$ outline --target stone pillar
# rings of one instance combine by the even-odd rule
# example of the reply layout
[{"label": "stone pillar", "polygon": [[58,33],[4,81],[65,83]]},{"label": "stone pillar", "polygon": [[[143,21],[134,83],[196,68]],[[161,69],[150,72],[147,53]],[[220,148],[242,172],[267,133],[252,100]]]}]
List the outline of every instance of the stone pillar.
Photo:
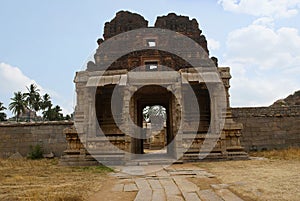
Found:
[{"label": "stone pillar", "polygon": [[125,132],[125,144],[126,150],[125,157],[125,161],[127,161],[131,160],[132,153],[134,146],[132,141],[132,137],[127,134],[129,134],[134,132],[132,125],[130,125],[131,116],[130,114],[131,108],[134,103],[130,103],[131,98],[133,93],[135,92],[137,88],[133,86],[125,86],[123,92],[124,90],[123,103],[122,122],[122,126],[121,130]]},{"label": "stone pillar", "polygon": [[[168,90],[174,93],[175,99],[171,98],[171,105],[170,103],[169,108],[172,112],[171,111],[172,116],[169,117],[172,118],[172,125],[169,126],[173,127],[168,129],[170,129],[172,133],[170,134],[175,135],[176,135],[173,142],[173,147],[171,147],[171,150],[167,150],[174,153],[171,153],[177,160],[181,158],[177,158],[182,155],[184,150],[183,149],[182,139],[183,137],[183,132],[181,127],[183,126],[184,117],[182,115],[183,107],[182,88],[182,84],[180,80],[178,82],[168,86]],[[181,126],[177,131],[177,128],[180,124]]]},{"label": "stone pillar", "polygon": [[87,91],[88,97],[87,95],[88,109],[87,113],[88,115],[88,120],[87,118],[88,124],[87,123],[88,127],[87,139],[88,141],[92,139],[96,138],[97,129],[98,121],[96,116],[95,101],[96,89],[94,88],[88,88]]},{"label": "stone pillar", "polygon": [[217,147],[215,148],[219,148],[221,149],[222,157],[226,157],[227,156],[226,145],[226,136],[224,132],[222,132],[223,128],[224,125],[225,127],[226,110],[227,104],[227,98],[223,96],[220,92],[221,90],[222,92],[222,86],[220,86],[220,83],[207,83],[211,85],[210,93],[211,95],[211,116],[210,135],[214,136],[217,143],[215,143]]},{"label": "stone pillar", "polygon": [[212,90],[208,91],[210,92],[210,111],[211,115],[210,130],[209,129],[208,134],[215,134],[216,132],[216,106],[217,96],[216,98],[217,94],[215,92],[214,88],[212,86]]}]

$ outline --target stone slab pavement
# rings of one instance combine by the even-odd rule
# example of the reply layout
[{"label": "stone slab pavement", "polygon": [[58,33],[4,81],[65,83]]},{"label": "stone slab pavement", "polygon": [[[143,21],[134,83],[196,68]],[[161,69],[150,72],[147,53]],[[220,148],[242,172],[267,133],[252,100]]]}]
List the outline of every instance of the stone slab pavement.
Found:
[{"label": "stone slab pavement", "polygon": [[[118,178],[118,181],[111,191],[115,193],[120,192],[136,192],[135,201],[244,201],[228,189],[229,185],[220,183],[215,179],[213,184],[205,185],[210,187],[208,187],[201,189],[198,184],[191,182],[199,179],[200,183],[202,178],[203,182],[204,182],[208,179],[216,178],[216,176],[194,165],[178,165],[180,164],[167,167],[161,166],[138,166],[116,167],[120,171],[110,174],[114,177]],[[151,170],[156,170],[153,172],[149,171]],[[207,179],[203,180],[203,178]]]}]

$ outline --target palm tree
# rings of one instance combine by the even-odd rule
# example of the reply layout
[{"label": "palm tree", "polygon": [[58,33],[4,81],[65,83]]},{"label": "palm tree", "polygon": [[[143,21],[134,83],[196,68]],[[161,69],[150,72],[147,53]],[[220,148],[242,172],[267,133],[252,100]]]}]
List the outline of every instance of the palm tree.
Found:
[{"label": "palm tree", "polygon": [[26,87],[28,92],[24,94],[26,98],[26,102],[29,110],[29,122],[30,120],[30,115],[31,111],[35,111],[36,112],[40,110],[41,100],[41,98],[39,92],[40,91],[35,84],[32,84],[28,87]]},{"label": "palm tree", "polygon": [[1,111],[8,109],[5,107],[4,107],[2,102],[0,102],[0,116],[0,121],[5,121],[6,119],[6,115],[3,111],[2,113]]},{"label": "palm tree", "polygon": [[40,110],[41,101],[42,101],[41,97],[39,93],[38,93],[34,96],[34,100],[32,104],[32,109],[37,112],[38,111]]},{"label": "palm tree", "polygon": [[42,98],[40,106],[40,109],[44,111],[42,112],[43,116],[43,120],[49,120],[49,117],[53,116],[51,114],[51,112],[52,102],[51,102],[49,94],[48,95],[47,93],[43,95]]},{"label": "palm tree", "polygon": [[63,120],[63,115],[64,114],[60,113],[62,111],[60,107],[61,106],[56,105],[58,106],[53,107],[55,108],[48,107],[48,109],[43,112],[43,117],[45,120],[52,121],[56,121]]},{"label": "palm tree", "polygon": [[63,114],[61,113],[59,113],[63,110],[59,107],[61,106],[56,105],[54,109],[55,119],[56,121],[63,120]]},{"label": "palm tree", "polygon": [[44,111],[48,108],[50,107],[51,109],[52,105],[51,100],[50,101],[50,97],[47,93],[43,95],[41,100],[40,109]]},{"label": "palm tree", "polygon": [[19,114],[20,116],[21,112],[24,112],[26,107],[26,103],[24,94],[23,94],[20,92],[14,92],[14,97],[10,99],[13,101],[9,104],[9,110],[11,110],[15,115],[16,113],[16,120],[18,123],[19,119]]},{"label": "palm tree", "polygon": [[50,118],[51,120],[53,115],[51,114],[53,113],[51,107],[48,107],[46,111],[46,109],[42,112],[43,116],[43,120],[51,121],[50,120]]}]

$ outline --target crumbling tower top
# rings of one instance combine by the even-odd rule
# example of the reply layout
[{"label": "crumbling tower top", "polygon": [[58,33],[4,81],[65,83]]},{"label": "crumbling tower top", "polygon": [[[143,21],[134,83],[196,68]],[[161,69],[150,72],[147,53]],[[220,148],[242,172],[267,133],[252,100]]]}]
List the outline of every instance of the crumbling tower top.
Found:
[{"label": "crumbling tower top", "polygon": [[[199,29],[199,25],[196,19],[189,20],[189,17],[185,16],[176,15],[175,13],[171,13],[166,16],[161,16],[157,17],[154,28],[168,29],[182,34],[187,36],[195,41],[200,45],[201,45],[206,52],[209,53],[207,46],[207,41],[204,35],[202,35],[202,30]],[[105,22],[104,32],[103,36],[105,40],[122,33],[132,30],[142,28],[148,28],[148,21],[142,16],[138,14],[127,11],[119,11],[113,19],[109,22]]]},{"label": "crumbling tower top", "polygon": [[110,21],[105,23],[104,32],[103,36],[105,40],[110,38],[121,33],[136,29],[143,28],[147,28],[148,26],[148,21],[144,19],[141,15],[129,12],[130,11],[120,11],[116,14],[115,18]]},{"label": "crumbling tower top", "polygon": [[202,30],[199,29],[199,25],[196,19],[194,19],[190,20],[189,17],[185,16],[179,16],[174,13],[171,13],[166,16],[158,17],[157,18],[155,25],[156,28],[168,29],[182,34],[187,36],[195,41],[200,45],[201,45],[204,50],[208,53],[209,53],[207,46],[207,41],[204,35],[202,35]]},{"label": "crumbling tower top", "polygon": [[[139,36],[135,36],[137,41],[134,40],[128,44],[128,35],[122,35],[122,33],[128,32],[139,29],[151,29],[153,28],[170,30],[181,34],[193,40],[202,47],[201,55],[204,57],[209,59],[209,52],[206,39],[199,27],[199,25],[196,19],[191,19],[187,16],[183,16],[171,13],[165,16],[161,16],[157,17],[154,27],[149,27],[148,22],[144,17],[138,14],[127,11],[119,11],[111,21],[105,23],[103,38],[97,40],[99,47],[94,57],[96,62],[89,62],[87,68],[88,71],[103,70],[107,68],[109,70],[122,70],[120,69],[132,70],[139,66],[150,65],[159,65],[168,67],[177,71],[181,69],[193,67],[190,63],[167,50],[164,51],[149,47],[142,50],[136,50],[136,47],[139,47],[139,40],[145,32],[142,31]],[[117,35],[121,37],[126,47],[133,46],[132,52],[128,53],[117,58],[111,59],[110,57],[119,53],[123,49],[116,46],[121,45],[121,44],[111,46],[110,53],[106,52],[101,53],[102,50],[101,45],[104,41],[109,39]],[[163,40],[163,45],[169,44],[169,46],[173,43],[183,43],[175,40],[165,35],[165,38],[159,40]],[[157,44],[156,43],[158,39],[152,36],[146,36],[150,38],[144,40]],[[219,65],[216,57],[211,57],[216,67]],[[190,49],[189,49],[196,59],[196,52]],[[164,68],[157,68],[157,70],[167,70]]]}]

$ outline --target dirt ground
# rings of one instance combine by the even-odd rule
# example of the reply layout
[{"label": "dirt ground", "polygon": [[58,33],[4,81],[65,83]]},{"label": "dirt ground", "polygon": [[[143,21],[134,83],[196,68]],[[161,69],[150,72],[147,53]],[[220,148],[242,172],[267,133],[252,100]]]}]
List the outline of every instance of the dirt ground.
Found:
[{"label": "dirt ground", "polygon": [[85,200],[89,197],[102,189],[105,185],[109,186],[113,182],[112,178],[107,176],[107,172],[112,171],[105,167],[63,167],[58,165],[58,160],[0,160],[0,200],[3,201],[26,200],[32,200],[39,201],[43,200],[52,201],[78,201]]},{"label": "dirt ground", "polygon": [[[115,193],[111,191],[117,180],[107,174],[112,170],[104,167],[60,167],[57,160],[0,160],[0,200],[8,201],[21,200],[74,201],[89,200],[93,201],[101,196],[101,200],[111,200],[115,201],[119,200],[126,201],[134,200],[136,193],[123,193],[121,192]],[[277,152],[256,154],[256,156],[262,157],[268,157],[264,159],[256,158],[256,160],[240,161],[212,162],[203,162],[195,164],[217,176],[207,181],[201,180],[193,180],[201,189],[205,189],[209,187],[210,183],[224,183],[229,185],[232,191],[247,201],[248,200],[284,200],[295,201],[300,199],[300,148],[295,151]]]},{"label": "dirt ground", "polygon": [[261,153],[260,156],[265,156],[269,158],[256,158],[256,160],[242,161],[211,162],[209,163],[198,163],[199,166],[206,169],[210,172],[216,175],[219,180],[223,183],[229,184],[231,190],[246,200],[256,200],[263,201],[267,200],[290,201],[298,201],[300,198],[300,151],[298,150],[289,151],[292,152],[296,152],[289,156],[290,153],[283,153],[279,151],[275,151],[271,153]]},{"label": "dirt ground", "polygon": [[[135,192],[112,192],[112,187],[113,189],[115,183],[116,183],[113,179],[113,181],[110,181],[107,185],[107,183],[97,192],[93,195],[88,198],[88,201],[102,201],[100,200],[109,201],[133,201],[135,198],[137,193]],[[125,181],[121,183],[124,183],[125,185],[126,181]],[[111,193],[108,193],[109,192]]]}]

